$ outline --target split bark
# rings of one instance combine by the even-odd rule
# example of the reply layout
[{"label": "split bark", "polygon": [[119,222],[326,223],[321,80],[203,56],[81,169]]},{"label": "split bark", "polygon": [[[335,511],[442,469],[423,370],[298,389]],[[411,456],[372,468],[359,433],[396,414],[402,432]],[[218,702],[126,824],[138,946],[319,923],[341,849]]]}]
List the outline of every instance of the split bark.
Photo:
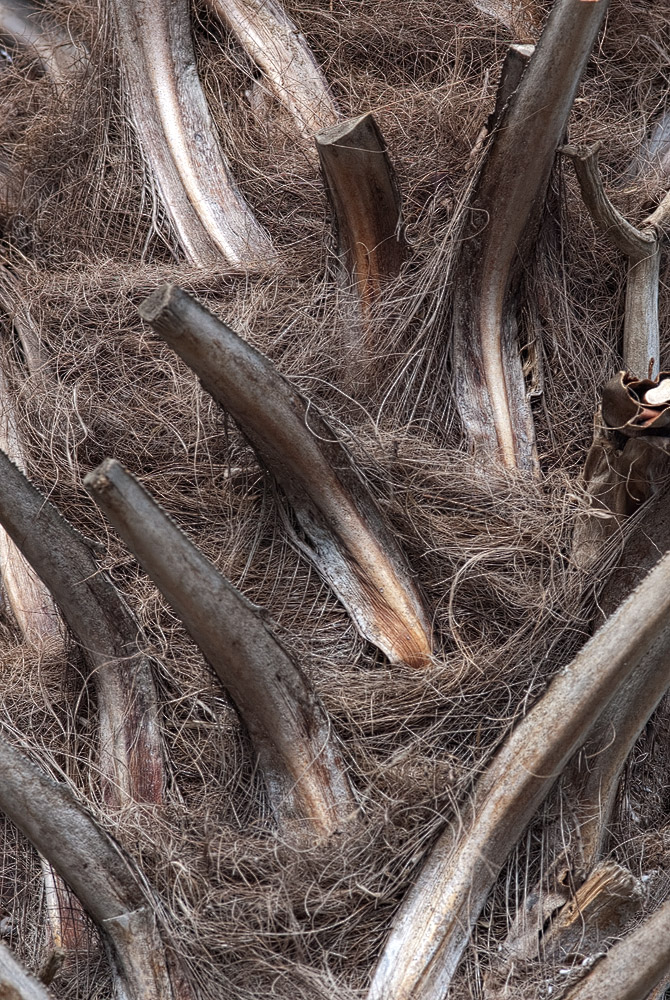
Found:
[{"label": "split bark", "polygon": [[72,889],[100,930],[110,954],[110,959],[118,981],[118,1000],[191,1000],[191,995],[182,984],[176,957],[167,953],[156,923],[155,906],[140,874],[115,843],[82,807],[68,788],[55,782],[36,767],[17,749],[0,736],[0,808],[56,870]]},{"label": "split bark", "polygon": [[142,152],[187,258],[196,266],[220,265],[223,259],[234,268],[264,270],[275,265],[277,259],[269,237],[241,195],[223,155],[197,72],[190,25],[188,0],[111,0],[116,22],[121,65],[125,78],[130,110]]},{"label": "split bark", "polygon": [[602,1000],[605,996],[610,1000],[646,1000],[650,992],[659,981],[670,972],[670,902],[666,902],[663,906],[626,937],[614,945],[581,982],[567,996],[566,1000]]},{"label": "split bark", "polygon": [[164,769],[156,695],[149,660],[142,652],[139,627],[108,577],[99,569],[88,543],[30,483],[4,453],[0,451],[0,523],[51,593],[78,642],[95,678],[98,700],[100,732],[100,771],[106,800],[112,805],[119,806],[133,802],[161,802],[164,777]]},{"label": "split bark", "polygon": [[300,134],[310,140],[317,131],[334,123],[338,117],[338,111],[326,79],[304,37],[279,3],[269,0],[206,0],[210,10],[228,25],[241,45],[263,74],[264,79],[276,97],[286,108],[293,118]]},{"label": "split bark", "polygon": [[556,0],[531,60],[493,138],[471,200],[470,211],[453,277],[452,364],[455,399],[467,437],[476,454],[485,460],[493,457],[507,467],[538,472],[533,422],[525,387],[517,337],[517,303],[523,260],[532,248],[556,151],[564,133],[577,88],[608,6],[608,0],[586,3],[576,0]]},{"label": "split bark", "polygon": [[626,602],[607,621],[570,664],[559,672],[542,698],[516,728],[477,785],[463,816],[463,832],[455,837],[447,830],[433,849],[396,916],[393,928],[374,975],[368,1000],[442,1000],[469,939],[470,932],[507,857],[532,816],[551,789],[566,764],[603,712],[629,681],[638,664],[665,626],[670,605],[670,554],[663,557]]},{"label": "split bark", "polygon": [[198,375],[204,388],[231,414],[285,494],[307,539],[296,541],[345,606],[363,636],[380,648],[390,659],[418,667],[427,665],[432,652],[432,638],[427,616],[404,558],[332,428],[262,355],[178,287],[167,285],[157,290],[140,307],[140,314]]},{"label": "split bark", "polygon": [[326,837],[343,827],[356,811],[341,759],[329,730],[329,722],[308,680],[265,623],[260,610],[247,601],[194,546],[131,475],[119,463],[109,459],[87,477],[84,484],[173,609],[226,688],[249,730],[266,783],[269,799],[278,822],[286,831],[297,823],[307,823],[317,836]]},{"label": "split bark", "polygon": [[333,211],[337,240],[337,252],[348,285],[353,285],[363,318],[367,317],[374,302],[380,297],[384,283],[398,274],[407,254],[407,247],[402,226],[399,189],[383,137],[372,115],[368,113],[322,130],[315,138],[327,193]]},{"label": "split bark", "polygon": [[30,975],[20,962],[16,959],[12,951],[4,944],[0,942],[0,997],[6,1000],[50,1000],[50,995],[43,985],[37,979]]}]

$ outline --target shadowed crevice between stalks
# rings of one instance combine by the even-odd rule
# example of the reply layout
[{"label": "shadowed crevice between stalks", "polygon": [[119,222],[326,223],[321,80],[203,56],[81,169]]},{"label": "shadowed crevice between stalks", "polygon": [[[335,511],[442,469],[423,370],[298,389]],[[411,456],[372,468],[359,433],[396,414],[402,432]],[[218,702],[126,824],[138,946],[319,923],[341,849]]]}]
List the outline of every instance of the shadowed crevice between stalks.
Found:
[{"label": "shadowed crevice between stalks", "polygon": [[249,731],[264,775],[270,802],[280,826],[287,832],[297,823],[307,823],[317,836],[328,836],[344,826],[356,811],[341,757],[330,732],[329,722],[308,680],[265,623],[259,609],[246,600],[193,545],[134,478],[119,463],[109,459],[87,476],[84,484],[187,629],[229,693]]},{"label": "shadowed crevice between stalks", "polygon": [[517,333],[520,285],[524,263],[532,251],[556,150],[563,137],[577,88],[608,6],[608,1],[556,0],[526,71],[495,131],[472,196],[453,277],[452,374],[455,399],[468,443],[483,460],[494,457],[506,467],[537,472],[535,433],[522,370]]},{"label": "shadowed crevice between stalks", "polygon": [[121,69],[124,76],[130,113],[141,150],[164,207],[177,233],[181,246],[189,261],[200,267],[226,262],[234,269],[266,270],[277,262],[269,236],[256,219],[239,190],[221,150],[214,125],[198,75],[191,32],[188,0],[109,0],[115,17]]},{"label": "shadowed crevice between stalks", "polygon": [[379,514],[349,456],[326,421],[276,370],[272,363],[178,287],[169,284],[160,288],[140,305],[140,314],[197,374],[204,388],[230,413],[255,450],[263,466],[275,477],[285,494],[306,537],[297,544],[340,598],[362,635],[382,650],[390,659],[418,667],[427,665],[432,653],[432,636],[426,613],[403,556]]},{"label": "shadowed crevice between stalks", "polygon": [[569,665],[563,668],[551,683],[546,693],[514,730],[476,786],[471,801],[464,805],[461,834],[454,836],[450,829],[438,840],[395,917],[393,928],[374,975],[367,1000],[442,1000],[469,939],[471,930],[507,857],[574,752],[582,744],[598,718],[629,681],[642,658],[665,627],[670,606],[670,554],[663,557],[626,602],[608,620]]}]

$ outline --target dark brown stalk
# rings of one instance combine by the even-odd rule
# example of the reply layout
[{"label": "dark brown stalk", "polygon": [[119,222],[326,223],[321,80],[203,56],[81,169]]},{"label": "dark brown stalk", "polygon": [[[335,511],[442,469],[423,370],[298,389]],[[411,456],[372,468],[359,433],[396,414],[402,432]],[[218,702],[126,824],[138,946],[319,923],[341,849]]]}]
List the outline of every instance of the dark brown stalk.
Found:
[{"label": "dark brown stalk", "polygon": [[79,644],[95,679],[98,698],[100,732],[100,769],[106,800],[117,807],[135,801],[161,802],[164,772],[156,696],[150,663],[141,648],[142,640],[138,625],[106,574],[99,569],[88,543],[32,485],[4,453],[0,451],[0,523],[51,593]]},{"label": "dark brown stalk", "polygon": [[398,546],[382,520],[347,453],[328,424],[264,357],[177,286],[162,286],[140,306],[141,315],[198,375],[205,389],[231,414],[255,449],[261,462],[274,476],[288,498],[306,538],[299,546],[341,599],[362,635],[379,647],[392,660],[419,667],[428,664],[432,651],[432,635],[423,605]]},{"label": "dark brown stalk", "polygon": [[50,1000],[50,995],[43,985],[27,971],[5,944],[0,943],[0,998],[7,1000]]},{"label": "dark brown stalk", "polygon": [[348,284],[353,285],[363,316],[367,316],[373,303],[379,298],[385,282],[398,274],[407,254],[407,247],[402,227],[399,189],[383,137],[372,115],[370,113],[330,126],[315,137],[327,193],[332,207],[337,238],[337,252]]},{"label": "dark brown stalk", "polygon": [[110,0],[116,21],[120,60],[127,90],[130,113],[148,169],[189,261],[198,266],[222,265],[223,260],[234,268],[263,270],[276,265],[276,256],[267,233],[258,222],[239,191],[223,155],[197,72],[191,32],[188,0]]},{"label": "dark brown stalk", "polygon": [[110,959],[119,982],[119,1000],[190,1000],[190,993],[181,986],[182,978],[178,974],[178,986],[170,973],[177,971],[176,958],[167,955],[156,921],[155,906],[139,873],[113,840],[99,827],[66,786],[56,783],[28,760],[22,753],[0,736],[0,808],[56,870],[71,888],[100,930],[110,954]]},{"label": "dark brown stalk", "polygon": [[493,138],[473,194],[454,277],[452,360],[455,398],[469,443],[483,460],[493,457],[507,467],[537,472],[534,427],[525,388],[517,338],[518,293],[523,264],[532,249],[556,150],[562,139],[580,79],[608,6],[608,1],[556,0],[531,60]]},{"label": "dark brown stalk", "polygon": [[670,901],[668,901],[638,927],[615,945],[597,963],[584,979],[568,994],[566,1000],[631,1000],[647,1000],[649,993],[670,971]]},{"label": "dark brown stalk", "polygon": [[210,10],[230,27],[238,41],[263,74],[263,78],[269,88],[292,116],[299,132],[307,139],[311,139],[317,131],[334,123],[338,116],[337,108],[326,79],[304,37],[279,3],[274,0],[206,0]]},{"label": "dark brown stalk", "polygon": [[308,680],[265,623],[261,613],[234,588],[176,526],[132,476],[119,463],[109,459],[86,478],[85,485],[187,629],[229,693],[249,731],[266,782],[269,799],[280,826],[287,832],[296,822],[308,824],[314,834],[323,838],[342,828],[356,811],[341,759],[329,732],[329,722]]},{"label": "dark brown stalk", "polygon": [[395,918],[393,928],[374,975],[368,1000],[442,1000],[469,939],[470,932],[507,857],[575,750],[581,745],[598,718],[629,681],[639,662],[665,627],[670,606],[670,554],[663,557],[626,602],[608,620],[571,663],[559,672],[542,698],[514,730],[476,786],[471,801],[465,804],[460,834],[445,832],[435,845]]}]

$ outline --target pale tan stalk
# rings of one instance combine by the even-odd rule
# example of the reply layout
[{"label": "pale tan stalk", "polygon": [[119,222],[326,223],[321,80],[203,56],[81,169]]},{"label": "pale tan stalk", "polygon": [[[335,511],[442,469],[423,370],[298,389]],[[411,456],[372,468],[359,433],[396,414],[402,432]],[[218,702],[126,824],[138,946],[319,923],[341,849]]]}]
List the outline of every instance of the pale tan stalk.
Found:
[{"label": "pale tan stalk", "polygon": [[45,72],[51,79],[57,88],[64,88],[80,75],[88,66],[88,56],[83,45],[76,43],[72,37],[53,24],[40,6],[27,0],[0,0],[0,34],[10,37],[19,46],[33,50],[41,62]]},{"label": "pale tan stalk", "polygon": [[326,79],[304,37],[279,3],[274,0],[207,0],[207,5],[214,14],[227,24],[252,61],[259,67],[268,86],[293,117],[298,130],[306,139],[311,139],[317,131],[334,123],[338,116],[337,108]]},{"label": "pale tan stalk", "polygon": [[334,431],[310,404],[281,376],[270,362],[177,286],[166,285],[159,289],[140,306],[141,315],[198,375],[205,389],[229,412],[254,447],[263,465],[273,474],[283,490],[307,539],[298,541],[302,549],[344,604],[361,633],[394,660],[421,667],[428,663],[432,652],[431,630],[423,605],[402,554]]},{"label": "pale tan stalk", "polygon": [[195,265],[204,266],[227,263],[233,268],[266,270],[276,265],[276,256],[267,232],[258,222],[239,191],[223,153],[198,75],[191,33],[188,0],[110,0],[116,21],[120,61],[125,80],[130,111],[143,155],[187,258]]},{"label": "pale tan stalk", "polygon": [[665,627],[670,606],[670,554],[663,557],[626,602],[608,620],[571,663],[559,672],[542,698],[514,730],[476,786],[471,801],[465,805],[460,835],[445,832],[435,845],[394,920],[393,928],[374,975],[368,1000],[442,1000],[469,939],[470,932],[507,857],[575,750],[581,745],[598,718],[628,682],[639,662]]},{"label": "pale tan stalk", "polygon": [[175,955],[167,955],[156,921],[155,906],[139,872],[114,841],[102,830],[67,787],[53,781],[0,735],[0,808],[49,862],[70,887],[101,931],[118,983],[117,1000],[190,1000],[191,994],[183,985]]},{"label": "pale tan stalk", "polygon": [[307,824],[318,837],[326,837],[344,826],[356,811],[339,753],[329,731],[329,722],[308,680],[266,624],[261,613],[234,588],[176,526],[134,478],[119,463],[109,459],[87,477],[84,484],[164,596],[219,677],[247,726],[265,779],[269,799],[280,826],[287,832],[297,823]]},{"label": "pale tan stalk", "polygon": [[506,467],[538,472],[533,422],[525,387],[517,337],[517,294],[522,270],[534,241],[556,150],[563,136],[577,88],[608,6],[608,1],[556,0],[530,62],[494,136],[471,199],[469,213],[454,274],[452,366],[456,402],[469,444],[483,460],[494,458]]}]

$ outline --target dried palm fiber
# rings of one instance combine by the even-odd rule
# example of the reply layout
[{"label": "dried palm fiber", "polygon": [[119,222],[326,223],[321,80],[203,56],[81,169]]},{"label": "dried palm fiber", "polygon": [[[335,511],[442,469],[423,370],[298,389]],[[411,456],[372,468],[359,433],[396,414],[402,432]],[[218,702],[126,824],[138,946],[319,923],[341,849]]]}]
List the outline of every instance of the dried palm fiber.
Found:
[{"label": "dried palm fiber", "polygon": [[[181,258],[172,230],[146,180],[120,101],[117,60],[106,9],[56,0],[48,6],[57,24],[71,24],[90,52],[91,73],[76,91],[58,98],[32,61],[18,50],[0,75],[3,146],[24,169],[20,210],[11,216],[1,254],[11,273],[14,313],[29,312],[45,359],[22,380],[8,372],[32,478],[81,530],[108,543],[107,566],[168,668],[161,680],[164,734],[179,781],[162,807],[123,815],[114,831],[169,904],[168,920],[177,949],[190,955],[189,972],[203,997],[361,997],[395,911],[444,821],[458,823],[458,804],[520,716],[585,640],[593,602],[620,540],[616,536],[586,579],[570,567],[568,553],[574,517],[586,504],[578,484],[599,390],[616,371],[623,311],[624,265],[588,220],[570,170],[555,172],[519,322],[531,376],[543,365],[544,393],[533,405],[543,481],[530,486],[512,475],[475,472],[461,450],[445,363],[445,326],[455,234],[479,153],[469,157],[494,102],[497,77],[510,42],[523,40],[469,4],[292,2],[283,6],[305,36],[345,117],[372,110],[388,145],[401,188],[412,257],[375,310],[364,356],[352,351],[326,240],[327,206],[317,173],[295,140],[293,124],[279,102],[248,102],[253,67],[242,49],[201,6],[194,10],[197,65],[231,170],[281,255],[282,275],[243,277],[215,267],[197,272]],[[181,284],[260,350],[322,409],[351,450],[434,610],[439,660],[427,675],[390,668],[358,637],[344,613],[292,546],[273,493],[244,441],[189,374],[138,320],[135,305],[165,280]],[[231,708],[173,616],[79,488],[82,476],[111,453],[131,468],[230,580],[266,609],[280,638],[294,650],[341,735],[364,816],[355,836],[299,852],[274,835],[247,741]],[[604,142],[605,183],[619,179],[665,110],[665,12],[636,1],[614,5],[587,69],[570,122],[570,143]],[[66,677],[26,654],[8,617],[1,622],[3,713],[55,774],[65,770],[104,822],[105,813],[95,779],[95,693],[77,681],[74,660]],[[644,791],[648,767],[639,754],[662,755],[662,728],[646,734],[621,789],[622,833],[613,838],[612,857],[648,878],[650,912],[668,891],[663,807]],[[543,827],[556,807],[551,801],[503,871],[453,982],[453,997],[474,997],[526,884],[536,884],[543,861]],[[7,828],[0,891],[17,955],[35,968],[41,945],[39,872],[32,852]],[[91,966],[55,977],[53,996],[109,997],[105,966],[92,955]],[[515,985],[516,997],[563,985],[562,965],[550,958]],[[636,223],[643,190],[652,211],[659,193],[628,179],[619,207]],[[662,261],[660,329],[667,337],[667,263]],[[3,338],[12,338],[12,321],[3,318]],[[535,6],[540,25],[550,4]]]}]

